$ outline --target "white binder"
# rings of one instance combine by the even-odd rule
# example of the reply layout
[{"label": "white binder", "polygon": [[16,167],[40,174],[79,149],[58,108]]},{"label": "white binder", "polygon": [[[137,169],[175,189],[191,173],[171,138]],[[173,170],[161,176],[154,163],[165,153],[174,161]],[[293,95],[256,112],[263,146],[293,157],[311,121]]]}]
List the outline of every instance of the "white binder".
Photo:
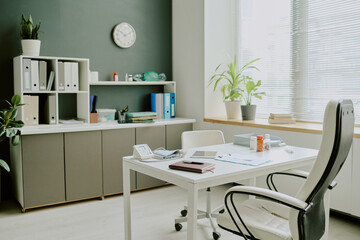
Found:
[{"label": "white binder", "polygon": [[26,91],[31,91],[31,60],[29,59],[23,59],[23,90]]},{"label": "white binder", "polygon": [[50,124],[56,124],[56,96],[54,95],[49,95],[46,100],[45,105],[45,123]]},{"label": "white binder", "polygon": [[65,87],[65,91],[72,91],[72,85],[71,87],[72,81],[72,68],[71,70],[72,66],[72,63],[70,62],[64,62],[64,79]]},{"label": "white binder", "polygon": [[47,62],[45,61],[39,61],[39,87],[40,91],[46,91],[47,87]]},{"label": "white binder", "polygon": [[23,98],[23,102],[25,105],[23,106],[24,110],[23,109],[24,113],[23,121],[25,125],[38,125],[39,123],[38,113],[39,105],[39,96],[34,96],[24,95]]},{"label": "white binder", "polygon": [[79,89],[79,77],[78,64],[77,62],[73,62],[72,64],[71,62],[71,69],[72,75],[71,79],[72,87],[72,91],[78,91]]},{"label": "white binder", "polygon": [[34,91],[39,91],[39,61],[35,60],[31,60],[31,90]]},{"label": "white binder", "polygon": [[65,78],[64,67],[64,63],[62,62],[58,62],[58,90],[60,91],[64,91],[65,89]]}]

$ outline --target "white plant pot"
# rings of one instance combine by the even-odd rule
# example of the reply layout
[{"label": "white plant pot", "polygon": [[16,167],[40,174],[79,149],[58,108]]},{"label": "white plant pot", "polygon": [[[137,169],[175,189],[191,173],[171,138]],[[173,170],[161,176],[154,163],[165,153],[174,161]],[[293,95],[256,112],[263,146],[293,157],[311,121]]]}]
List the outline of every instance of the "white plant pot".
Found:
[{"label": "white plant pot", "polygon": [[41,42],[40,40],[26,39],[25,40],[21,40],[22,47],[23,53],[23,55],[28,56],[39,56],[40,54],[40,48]]},{"label": "white plant pot", "polygon": [[241,114],[240,101],[225,101],[226,112],[227,114],[227,119],[240,119]]}]

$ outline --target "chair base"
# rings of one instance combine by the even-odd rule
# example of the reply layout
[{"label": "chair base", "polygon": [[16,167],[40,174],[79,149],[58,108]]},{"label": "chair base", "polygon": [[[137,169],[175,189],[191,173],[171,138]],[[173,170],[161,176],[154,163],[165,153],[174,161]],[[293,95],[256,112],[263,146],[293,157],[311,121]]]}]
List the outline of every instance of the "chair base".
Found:
[{"label": "chair base", "polygon": [[[210,195],[211,191],[209,187],[207,190],[207,210],[205,211],[201,210],[197,210],[197,220],[206,218],[210,220],[209,221],[213,230],[213,236],[214,240],[216,240],[220,238],[221,234],[217,231],[216,226],[215,222],[214,224],[214,219],[216,219],[218,215],[224,212],[224,206],[222,205],[212,210],[211,209],[211,197]],[[186,222],[187,222],[187,206],[184,206],[184,210],[181,211],[181,213],[182,217],[176,218],[175,221],[175,228],[178,232],[179,231],[183,228],[182,227],[181,223]]]}]

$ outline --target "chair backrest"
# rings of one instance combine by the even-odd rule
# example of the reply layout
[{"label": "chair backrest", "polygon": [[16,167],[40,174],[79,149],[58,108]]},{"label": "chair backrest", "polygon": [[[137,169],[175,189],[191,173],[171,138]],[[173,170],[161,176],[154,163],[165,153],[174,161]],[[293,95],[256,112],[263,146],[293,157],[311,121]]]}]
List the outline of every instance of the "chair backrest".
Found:
[{"label": "chair backrest", "polygon": [[325,230],[325,213],[323,197],[326,191],[342,167],[348,155],[352,143],[354,131],[354,114],[353,105],[350,100],[345,100],[341,101],[330,101],[327,105],[324,116],[323,125],[322,142],[318,154],[317,159],[307,179],[297,194],[297,198],[313,205],[307,212],[296,212],[292,209],[290,216],[290,227],[292,234],[295,230],[299,236],[299,239],[320,239]]},{"label": "chair backrest", "polygon": [[182,143],[182,149],[185,150],[189,148],[199,147],[206,146],[221,144],[225,143],[223,132],[219,130],[199,130],[197,131],[187,131],[183,132],[181,137]]}]

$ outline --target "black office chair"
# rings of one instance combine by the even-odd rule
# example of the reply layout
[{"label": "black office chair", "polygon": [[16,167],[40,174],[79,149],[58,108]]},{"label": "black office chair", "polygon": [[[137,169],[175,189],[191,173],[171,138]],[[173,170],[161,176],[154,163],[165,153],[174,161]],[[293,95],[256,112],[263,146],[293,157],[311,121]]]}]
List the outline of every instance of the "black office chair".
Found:
[{"label": "black office chair", "polygon": [[[332,188],[336,185],[333,181],[343,165],[348,155],[352,143],[354,130],[354,114],[353,105],[350,100],[344,100],[342,101],[330,101],[327,106],[324,115],[322,141],[316,161],[310,173],[308,174],[298,171],[291,171],[279,173],[273,173],[268,176],[268,186],[275,191],[271,190],[247,186],[240,186],[234,187],[228,190],[225,197],[225,204],[227,212],[221,215],[217,218],[218,224],[221,228],[241,236],[246,239],[279,240],[318,240],[324,235],[327,221],[328,215],[324,206],[324,196],[327,190]],[[286,174],[290,176],[298,176],[306,179],[298,193],[293,197],[277,192],[271,177],[277,174]],[[238,194],[252,195],[258,197],[255,199],[250,199],[243,202],[236,198]]]}]

